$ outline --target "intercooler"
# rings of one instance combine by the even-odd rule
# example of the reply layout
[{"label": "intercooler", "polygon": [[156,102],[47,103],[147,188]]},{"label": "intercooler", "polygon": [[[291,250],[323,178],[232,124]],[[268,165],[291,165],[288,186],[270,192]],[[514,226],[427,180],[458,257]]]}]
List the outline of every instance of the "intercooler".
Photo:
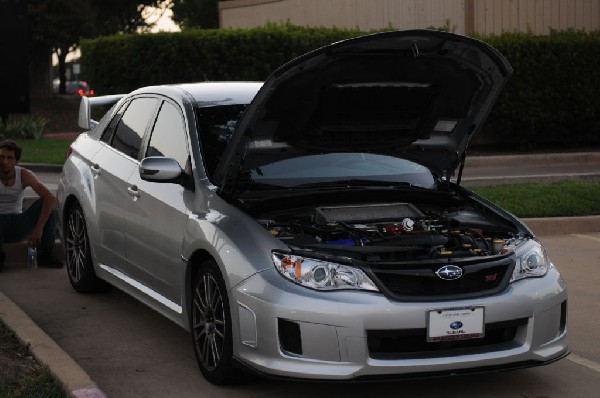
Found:
[{"label": "intercooler", "polygon": [[320,207],[316,209],[315,223],[320,224],[343,223],[349,224],[366,223],[376,223],[390,221],[400,221],[405,218],[421,218],[426,217],[415,206],[409,203],[390,203],[386,204],[360,205],[325,207]]}]

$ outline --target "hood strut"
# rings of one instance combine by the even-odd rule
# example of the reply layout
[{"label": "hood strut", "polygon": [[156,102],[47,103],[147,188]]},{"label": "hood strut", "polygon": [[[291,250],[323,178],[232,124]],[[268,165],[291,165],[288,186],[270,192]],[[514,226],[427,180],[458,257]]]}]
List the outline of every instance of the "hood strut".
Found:
[{"label": "hood strut", "polygon": [[466,159],[467,149],[470,145],[470,142],[474,134],[475,128],[475,126],[471,126],[466,138],[466,142],[465,149],[462,153],[460,160],[459,170],[456,184],[460,186],[463,171]]},{"label": "hood strut", "polygon": [[456,185],[460,185],[462,176],[463,170],[465,164],[466,156],[466,151],[464,151],[460,161],[459,171],[458,173]]}]

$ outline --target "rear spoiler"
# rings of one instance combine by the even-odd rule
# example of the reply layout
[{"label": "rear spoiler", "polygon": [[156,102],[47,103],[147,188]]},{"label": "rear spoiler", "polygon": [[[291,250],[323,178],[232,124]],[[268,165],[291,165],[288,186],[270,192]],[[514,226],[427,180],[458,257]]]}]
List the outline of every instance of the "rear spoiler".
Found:
[{"label": "rear spoiler", "polygon": [[78,126],[87,130],[93,129],[97,124],[98,126],[98,121],[91,119],[91,111],[92,107],[96,107],[104,105],[108,105],[113,104],[119,101],[126,94],[120,94],[116,95],[109,95],[96,97],[92,97],[82,96],[81,99],[78,118]]}]

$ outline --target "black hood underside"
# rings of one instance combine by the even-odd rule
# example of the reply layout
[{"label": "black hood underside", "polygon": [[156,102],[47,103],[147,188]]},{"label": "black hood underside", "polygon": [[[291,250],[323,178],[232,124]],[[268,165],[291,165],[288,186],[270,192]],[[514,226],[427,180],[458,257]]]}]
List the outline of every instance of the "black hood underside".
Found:
[{"label": "black hood underside", "polygon": [[434,175],[447,177],[453,174],[465,154],[469,143],[480,128],[510,75],[512,70],[505,58],[488,44],[467,37],[439,31],[413,30],[380,33],[339,42],[304,55],[281,67],[266,81],[240,121],[215,174],[215,182],[225,191],[232,192],[238,175],[284,159],[330,152],[368,152],[407,159],[428,167]]}]

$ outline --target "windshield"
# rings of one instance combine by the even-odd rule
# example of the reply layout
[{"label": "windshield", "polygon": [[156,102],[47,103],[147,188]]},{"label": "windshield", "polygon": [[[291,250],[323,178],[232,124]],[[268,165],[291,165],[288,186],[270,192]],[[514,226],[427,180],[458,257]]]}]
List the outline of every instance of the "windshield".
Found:
[{"label": "windshield", "polygon": [[374,186],[382,183],[399,184],[408,184],[430,189],[434,188],[434,177],[426,167],[404,159],[384,155],[367,153],[326,153],[322,154],[303,156],[281,160],[255,168],[244,174],[242,180],[263,184],[287,187],[294,187],[318,184],[352,183],[353,181],[359,183],[353,185],[363,185],[367,186],[372,182]]},{"label": "windshield", "polygon": [[237,122],[243,113],[247,105],[243,104],[239,105],[228,105],[205,107],[196,109],[196,115],[198,123],[201,146],[204,163],[209,177],[213,176],[216,167],[225,149],[233,134]]}]

